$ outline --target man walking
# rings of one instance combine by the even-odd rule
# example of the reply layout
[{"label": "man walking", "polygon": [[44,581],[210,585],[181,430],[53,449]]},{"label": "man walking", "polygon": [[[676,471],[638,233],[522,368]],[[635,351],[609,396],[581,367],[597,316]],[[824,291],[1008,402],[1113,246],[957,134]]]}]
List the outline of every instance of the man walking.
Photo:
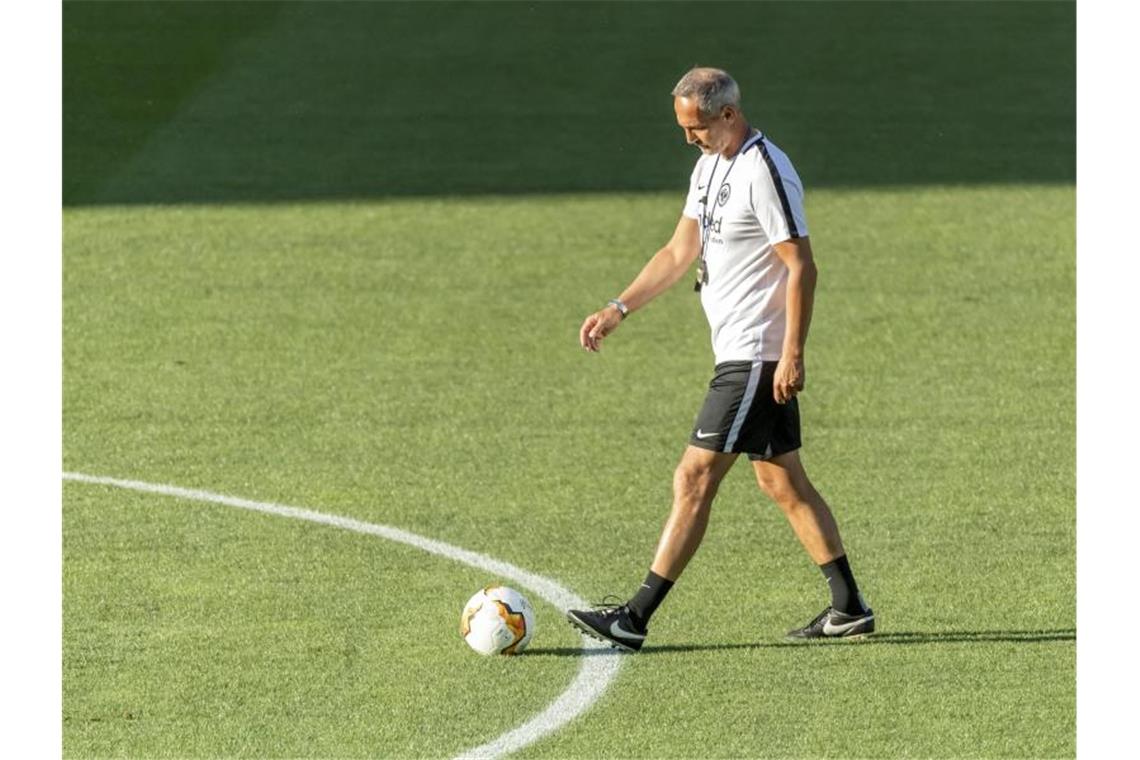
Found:
[{"label": "man walking", "polygon": [[831,510],[809,480],[799,459],[800,435],[797,395],[804,387],[804,349],[811,317],[816,274],[803,206],[803,187],[788,157],[762,133],[750,126],[741,111],[739,87],[725,71],[694,67],[673,88],[675,115],[688,143],[701,149],[681,218],[669,242],[657,252],[620,296],[586,318],[580,329],[580,344],[593,353],[624,319],[676,283],[697,260],[697,289],[711,328],[716,365],[707,396],[674,477],[674,501],[645,582],[627,603],[567,612],[569,620],[584,632],[629,652],[642,648],[649,620],[700,545],[718,486],[741,452],[751,459],[760,488],[779,505],[811,559],[820,567],[829,585],[832,604],[804,627],[788,632],[794,638],[856,637],[874,631],[874,616],[859,593]]}]

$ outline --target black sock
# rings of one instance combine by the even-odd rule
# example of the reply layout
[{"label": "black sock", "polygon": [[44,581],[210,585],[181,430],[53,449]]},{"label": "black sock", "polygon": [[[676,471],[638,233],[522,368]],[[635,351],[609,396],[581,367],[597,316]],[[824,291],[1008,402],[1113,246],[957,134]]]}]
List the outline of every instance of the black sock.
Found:
[{"label": "black sock", "polygon": [[627,604],[634,622],[644,629],[653,614],[675,583],[650,571],[636,594]]},{"label": "black sock", "polygon": [[819,567],[828,581],[832,599],[832,606],[835,610],[850,615],[864,613],[866,609],[849,565],[845,554]]}]

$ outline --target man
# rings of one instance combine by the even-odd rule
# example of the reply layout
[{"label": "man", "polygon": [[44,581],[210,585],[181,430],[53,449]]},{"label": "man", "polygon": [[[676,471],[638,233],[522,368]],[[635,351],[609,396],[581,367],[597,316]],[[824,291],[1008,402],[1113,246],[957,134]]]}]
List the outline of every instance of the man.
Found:
[{"label": "man", "polygon": [[811,317],[816,273],[804,212],[802,184],[787,156],[763,134],[750,126],[741,110],[739,88],[726,71],[694,67],[673,88],[675,115],[688,143],[701,149],[682,214],[670,241],[658,251],[621,295],[583,321],[579,343],[593,353],[624,319],[676,283],[696,260],[697,288],[711,328],[716,364],[707,396],[674,477],[674,500],[647,577],[635,595],[624,604],[567,612],[570,621],[586,633],[627,651],[639,651],[647,634],[647,623],[701,543],[718,486],[741,452],[751,459],[760,488],[779,505],[809,556],[821,568],[831,591],[831,605],[805,626],[789,632],[790,637],[806,639],[861,636],[874,631],[874,616],[859,592],[830,509],[808,479],[799,457],[800,437],[797,395],[804,387],[804,349]]}]

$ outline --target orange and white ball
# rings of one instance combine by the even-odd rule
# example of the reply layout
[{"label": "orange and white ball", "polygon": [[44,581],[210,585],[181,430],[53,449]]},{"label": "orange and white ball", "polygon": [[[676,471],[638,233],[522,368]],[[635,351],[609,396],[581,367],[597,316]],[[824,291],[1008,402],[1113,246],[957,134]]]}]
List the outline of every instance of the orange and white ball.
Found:
[{"label": "orange and white ball", "polygon": [[531,640],[534,630],[534,614],[531,605],[523,595],[509,587],[493,585],[480,590],[465,604],[460,621],[460,631],[464,639],[473,650],[484,655],[504,654],[514,655],[522,653]]}]

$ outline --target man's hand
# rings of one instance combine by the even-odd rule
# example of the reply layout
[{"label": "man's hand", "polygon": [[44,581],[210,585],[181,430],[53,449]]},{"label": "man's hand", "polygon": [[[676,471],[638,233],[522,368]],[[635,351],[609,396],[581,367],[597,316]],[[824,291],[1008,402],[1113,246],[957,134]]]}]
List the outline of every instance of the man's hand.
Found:
[{"label": "man's hand", "polygon": [[599,352],[601,340],[615,330],[622,320],[621,312],[614,305],[609,305],[587,317],[580,328],[580,343],[584,349],[590,352]]},{"label": "man's hand", "polygon": [[794,397],[804,388],[805,376],[804,365],[802,357],[785,357],[779,360],[773,378],[773,392],[775,401],[780,404],[784,404]]}]

